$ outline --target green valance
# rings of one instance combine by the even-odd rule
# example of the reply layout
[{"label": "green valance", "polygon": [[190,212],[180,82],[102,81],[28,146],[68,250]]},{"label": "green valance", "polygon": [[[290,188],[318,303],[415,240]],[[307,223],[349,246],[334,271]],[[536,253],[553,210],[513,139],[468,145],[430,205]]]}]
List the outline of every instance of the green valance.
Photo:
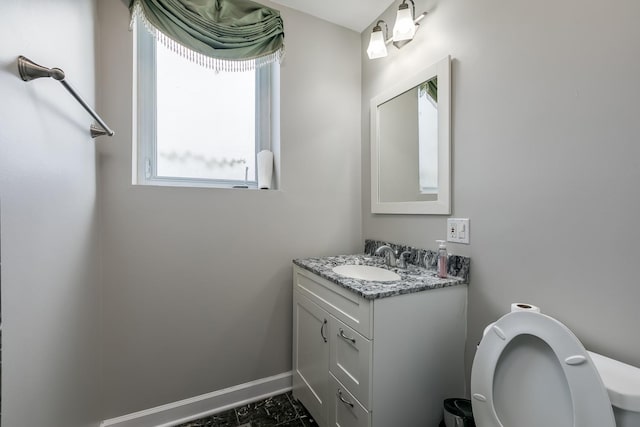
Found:
[{"label": "green valance", "polygon": [[261,65],[281,60],[284,50],[284,31],[282,19],[278,11],[248,0],[131,0],[130,7],[132,22],[137,19],[142,21],[158,41],[185,57],[210,68],[231,71],[252,69]]}]

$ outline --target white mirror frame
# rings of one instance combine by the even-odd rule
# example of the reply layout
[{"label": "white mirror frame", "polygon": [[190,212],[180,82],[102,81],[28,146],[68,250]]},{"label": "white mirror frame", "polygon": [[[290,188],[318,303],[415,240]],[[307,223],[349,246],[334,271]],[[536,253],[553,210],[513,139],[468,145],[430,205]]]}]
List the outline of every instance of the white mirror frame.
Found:
[{"label": "white mirror frame", "polygon": [[[451,172],[450,139],[451,87],[450,57],[449,56],[422,70],[411,77],[386,90],[372,99],[370,105],[371,127],[370,131],[371,149],[371,211],[375,214],[432,214],[447,215],[451,213]],[[379,140],[379,128],[378,107],[386,102],[436,76],[438,80],[438,185],[439,189],[437,201],[380,202],[379,193],[379,155],[380,151]]]}]

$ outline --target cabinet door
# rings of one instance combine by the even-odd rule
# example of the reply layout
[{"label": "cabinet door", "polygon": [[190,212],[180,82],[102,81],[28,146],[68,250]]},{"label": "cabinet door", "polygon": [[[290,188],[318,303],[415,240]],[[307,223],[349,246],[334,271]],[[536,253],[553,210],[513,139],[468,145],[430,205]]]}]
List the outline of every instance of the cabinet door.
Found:
[{"label": "cabinet door", "polygon": [[328,389],[329,351],[329,326],[328,322],[329,316],[327,312],[297,292],[294,292],[293,368],[293,395],[301,402],[320,425],[325,425]]},{"label": "cabinet door", "polygon": [[331,316],[329,320],[330,324],[330,371],[349,391],[353,395],[363,404],[365,408],[371,409],[371,388],[372,342],[339,320]]},{"label": "cabinet door", "polygon": [[328,414],[328,427],[371,427],[371,415],[345,387],[330,373],[330,390]]}]

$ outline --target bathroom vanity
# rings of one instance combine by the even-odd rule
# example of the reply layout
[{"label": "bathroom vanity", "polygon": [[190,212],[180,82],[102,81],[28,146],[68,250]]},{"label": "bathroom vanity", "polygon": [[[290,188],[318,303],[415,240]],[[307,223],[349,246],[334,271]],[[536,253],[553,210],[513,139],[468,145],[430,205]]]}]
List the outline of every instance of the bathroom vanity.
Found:
[{"label": "bathroom vanity", "polygon": [[465,396],[464,364],[467,288],[465,280],[457,277],[437,278],[434,271],[411,265],[406,269],[388,268],[400,275],[400,280],[387,282],[354,279],[335,273],[332,268],[341,265],[374,265],[385,268],[380,257],[354,255],[294,260],[293,285],[293,394],[308,410],[320,426],[363,427],[418,426],[437,426],[441,419],[443,399]]}]

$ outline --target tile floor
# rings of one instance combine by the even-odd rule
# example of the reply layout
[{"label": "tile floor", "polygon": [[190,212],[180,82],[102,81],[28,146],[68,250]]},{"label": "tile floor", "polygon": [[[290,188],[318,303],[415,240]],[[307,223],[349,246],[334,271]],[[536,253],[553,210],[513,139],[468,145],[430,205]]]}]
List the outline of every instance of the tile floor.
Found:
[{"label": "tile floor", "polygon": [[264,400],[233,409],[197,420],[182,424],[176,427],[294,427],[317,427],[316,423],[301,404],[293,398],[291,392],[271,397]]}]

